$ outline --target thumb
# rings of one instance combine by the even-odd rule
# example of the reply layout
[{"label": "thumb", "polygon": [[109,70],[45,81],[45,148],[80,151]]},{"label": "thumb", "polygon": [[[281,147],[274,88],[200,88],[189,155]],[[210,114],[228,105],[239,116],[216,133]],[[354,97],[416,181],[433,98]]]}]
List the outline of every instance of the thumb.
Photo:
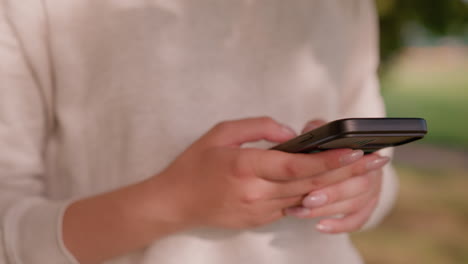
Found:
[{"label": "thumb", "polygon": [[274,142],[284,142],[296,136],[296,133],[289,127],[279,123],[271,118],[267,117],[259,117],[257,118],[252,118],[236,120],[221,122],[211,129],[204,137],[207,140],[216,145],[225,146],[231,145],[235,146],[239,146],[244,143],[262,140],[266,140]]},{"label": "thumb", "polygon": [[326,122],[324,120],[320,119],[315,119],[317,120],[312,120],[307,123],[302,131],[302,133],[305,133],[312,130],[324,125]]}]

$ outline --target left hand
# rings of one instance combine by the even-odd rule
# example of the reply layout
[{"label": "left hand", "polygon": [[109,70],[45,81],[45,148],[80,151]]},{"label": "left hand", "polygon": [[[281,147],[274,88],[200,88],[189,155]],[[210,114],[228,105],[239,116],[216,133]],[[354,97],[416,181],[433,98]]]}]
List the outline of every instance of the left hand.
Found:
[{"label": "left hand", "polygon": [[[376,207],[380,195],[383,172],[382,167],[389,162],[389,157],[383,157],[368,165],[370,171],[365,174],[356,176],[326,187],[310,192],[303,200],[302,207],[289,208],[285,210],[286,214],[302,218],[308,218],[327,217],[319,222],[316,226],[318,231],[326,233],[337,233],[358,231],[368,220]],[[322,125],[326,122],[319,120],[315,120],[307,123],[302,133],[304,133]]]}]

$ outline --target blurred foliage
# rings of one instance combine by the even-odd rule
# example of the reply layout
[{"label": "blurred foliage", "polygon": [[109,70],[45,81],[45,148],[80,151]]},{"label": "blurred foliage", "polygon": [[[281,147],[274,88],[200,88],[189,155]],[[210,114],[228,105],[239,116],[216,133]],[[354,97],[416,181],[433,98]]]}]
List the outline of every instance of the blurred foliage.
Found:
[{"label": "blurred foliage", "polygon": [[435,145],[468,151],[468,124],[464,121],[468,115],[468,107],[466,102],[468,101],[468,76],[466,72],[468,68],[463,67],[458,70],[451,70],[447,72],[437,72],[419,68],[415,69],[404,69],[401,66],[388,68],[382,78],[382,89],[387,108],[387,112],[389,116],[398,117],[422,117],[426,119],[428,123],[429,134],[420,143],[429,143]]},{"label": "blurred foliage", "polygon": [[[456,36],[468,42],[468,0],[376,0],[380,21],[381,42],[380,46],[381,50],[381,57],[384,67],[390,58],[404,46],[408,40],[408,35],[412,35],[416,31],[424,31],[425,34],[435,37],[448,36]],[[418,29],[412,32],[411,29]]]},{"label": "blurred foliage", "polygon": [[[468,123],[464,121],[468,115],[468,6],[468,0],[376,0],[380,19],[381,45],[381,84],[389,116],[398,117],[422,117],[427,120],[429,132],[425,139],[415,144],[429,144],[441,149],[458,153],[468,153]],[[404,166],[400,163],[395,164],[400,180],[400,193],[394,209],[379,227],[371,232],[355,233],[352,237],[368,264],[404,264],[408,263],[445,264],[468,263],[468,192],[466,191],[468,171],[466,167],[455,167],[451,165],[452,155],[443,155],[444,152],[429,151],[417,154],[408,150],[407,158],[412,156],[426,163],[411,163],[415,160],[405,160]],[[443,165],[440,169],[429,165],[432,160],[440,160]],[[402,51],[406,46],[413,46]]]},{"label": "blurred foliage", "polygon": [[455,264],[468,263],[468,238],[467,234],[468,216],[468,193],[465,189],[468,171],[454,168],[442,170],[406,167],[396,167],[401,177],[400,194],[394,209],[379,228],[368,232],[355,233],[352,237],[368,264],[401,264],[414,263],[437,264]]},{"label": "blurred foliage", "polygon": [[[424,142],[449,147],[468,149],[468,124],[459,120],[464,120],[468,114],[468,107],[466,103],[468,99],[468,64],[462,61],[467,59],[466,51],[456,50],[453,42],[468,45],[468,0],[376,0],[380,20],[381,84],[389,116],[413,116],[422,117],[427,120],[430,131]],[[402,54],[401,50],[407,46],[431,46],[430,49],[408,49]],[[452,46],[451,50],[436,49],[432,46]],[[427,51],[422,55],[423,50]]]}]

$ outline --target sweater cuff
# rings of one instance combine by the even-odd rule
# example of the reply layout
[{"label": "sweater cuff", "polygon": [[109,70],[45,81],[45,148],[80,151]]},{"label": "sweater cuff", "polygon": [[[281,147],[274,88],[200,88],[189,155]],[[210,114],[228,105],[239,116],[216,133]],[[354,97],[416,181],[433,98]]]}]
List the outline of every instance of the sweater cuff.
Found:
[{"label": "sweater cuff", "polygon": [[31,198],[14,205],[7,213],[4,219],[4,240],[6,253],[9,259],[12,264],[48,264],[52,263],[71,264],[77,264],[79,263],[66,248],[63,241],[62,230],[63,215],[70,201],[56,202],[52,202],[37,198]]}]

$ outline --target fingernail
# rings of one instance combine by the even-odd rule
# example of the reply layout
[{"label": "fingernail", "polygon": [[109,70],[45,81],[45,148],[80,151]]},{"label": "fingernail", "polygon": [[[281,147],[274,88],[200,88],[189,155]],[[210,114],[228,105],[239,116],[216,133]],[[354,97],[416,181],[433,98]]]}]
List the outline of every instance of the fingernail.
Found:
[{"label": "fingernail", "polygon": [[328,199],[327,195],[323,194],[315,194],[313,195],[307,196],[303,201],[303,206],[308,208],[312,208],[324,205],[327,201]]},{"label": "fingernail", "polygon": [[362,157],[363,157],[364,153],[362,150],[355,150],[353,151],[342,156],[341,155],[340,161],[343,166],[346,165],[350,164],[358,160]]},{"label": "fingernail", "polygon": [[367,170],[374,170],[382,168],[385,165],[390,161],[390,158],[386,157],[382,157],[368,162],[366,166]]},{"label": "fingernail", "polygon": [[283,125],[282,124],[282,128],[283,132],[289,136],[293,137],[296,136],[296,132],[291,128],[289,126]]},{"label": "fingernail", "polygon": [[321,224],[317,224],[316,226],[317,227],[315,228],[321,232],[331,232],[332,230],[332,228],[330,226]]},{"label": "fingernail", "polygon": [[302,207],[292,207],[294,208],[289,208],[285,209],[285,211],[286,215],[290,215],[300,217],[305,217],[309,215],[311,211],[310,209]]}]

